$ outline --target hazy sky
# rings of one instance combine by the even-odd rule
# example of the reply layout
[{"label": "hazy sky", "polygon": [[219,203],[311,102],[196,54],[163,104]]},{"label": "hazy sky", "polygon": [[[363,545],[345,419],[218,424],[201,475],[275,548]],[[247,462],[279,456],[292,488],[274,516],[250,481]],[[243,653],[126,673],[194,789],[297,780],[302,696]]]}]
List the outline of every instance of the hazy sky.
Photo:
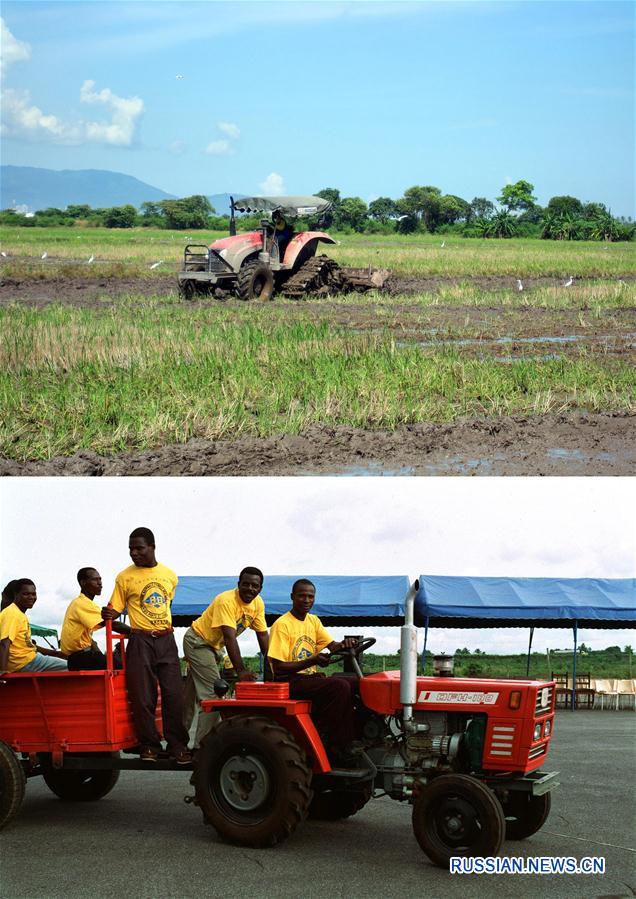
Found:
[{"label": "hazy sky", "polygon": [[[80,566],[96,565],[104,578],[104,600],[108,600],[116,573],[128,565],[127,538],[134,526],[150,526],[155,532],[158,559],[184,575],[233,575],[250,563],[270,574],[408,575],[412,580],[421,574],[449,575],[580,577],[632,577],[636,574],[635,481],[616,478],[216,478],[30,479],[0,480],[0,583],[27,575],[37,583],[39,601],[30,615],[32,622],[59,627],[68,602],[79,592],[74,577]],[[453,652],[458,646],[503,652],[522,651],[527,645],[528,629],[432,629],[428,646],[437,651]],[[579,639],[594,647],[634,644],[634,631],[583,630]],[[572,631],[536,629],[534,643],[536,650],[572,646]],[[379,652],[394,651],[399,644],[398,628],[374,628],[366,635],[377,636]],[[246,634],[240,640],[248,653],[256,652],[256,643]]]},{"label": "hazy sky", "polygon": [[127,173],[180,197],[195,193],[307,193],[331,186],[369,201],[378,196],[400,197],[408,186],[432,184],[469,200],[478,195],[494,200],[504,184],[523,178],[533,183],[540,203],[559,193],[607,203],[615,214],[634,216],[634,3],[607,0],[458,2],[382,2],[209,2],[38,2],[6,0],[3,4],[3,163],[65,169],[107,169]]}]

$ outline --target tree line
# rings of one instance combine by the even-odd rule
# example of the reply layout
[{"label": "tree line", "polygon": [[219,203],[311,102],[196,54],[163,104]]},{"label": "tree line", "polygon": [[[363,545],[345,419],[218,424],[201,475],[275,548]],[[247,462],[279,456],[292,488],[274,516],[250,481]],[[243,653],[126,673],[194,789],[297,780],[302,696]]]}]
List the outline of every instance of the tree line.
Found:
[{"label": "tree line", "polygon": [[[603,203],[582,201],[569,195],[552,197],[544,208],[536,201],[533,184],[524,179],[504,186],[495,202],[483,197],[475,197],[470,202],[456,195],[445,194],[437,187],[429,185],[409,187],[401,198],[379,197],[368,204],[359,197],[342,197],[337,188],[324,188],[316,194],[331,201],[331,208],[321,216],[304,220],[306,229],[329,228],[342,233],[434,233],[486,238],[537,237],[556,240],[587,240],[622,241],[635,239],[636,225],[630,219],[616,218]],[[0,223],[31,227],[56,225],[116,228],[150,227],[174,230],[228,230],[230,215],[217,215],[208,198],[201,194],[184,198],[142,203],[140,210],[130,205],[93,210],[89,205],[68,205],[65,210],[50,208],[25,216],[14,210],[0,211]],[[237,216],[237,230],[252,230],[258,227],[261,215]]]}]

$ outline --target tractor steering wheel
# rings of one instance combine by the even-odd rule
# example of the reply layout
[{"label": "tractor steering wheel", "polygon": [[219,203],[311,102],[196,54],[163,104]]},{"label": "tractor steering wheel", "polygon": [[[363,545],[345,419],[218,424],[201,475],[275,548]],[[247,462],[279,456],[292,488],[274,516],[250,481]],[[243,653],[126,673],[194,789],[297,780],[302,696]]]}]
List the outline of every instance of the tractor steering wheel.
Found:
[{"label": "tractor steering wheel", "polygon": [[353,657],[357,659],[364,651],[368,649],[376,643],[376,638],[365,638],[360,640],[356,646],[341,649],[330,654],[330,661],[339,658]]}]

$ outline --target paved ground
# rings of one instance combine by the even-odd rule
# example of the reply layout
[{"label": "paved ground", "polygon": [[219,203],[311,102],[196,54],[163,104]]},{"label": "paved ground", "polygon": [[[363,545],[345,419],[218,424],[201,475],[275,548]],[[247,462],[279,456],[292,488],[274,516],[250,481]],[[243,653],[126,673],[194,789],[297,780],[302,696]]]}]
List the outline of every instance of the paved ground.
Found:
[{"label": "paved ground", "polygon": [[30,780],[21,813],[1,835],[0,894],[6,899],[95,899],[117,896],[156,899],[292,897],[342,899],[396,899],[406,897],[540,897],[602,899],[636,896],[636,778],[636,715],[631,712],[582,712],[558,712],[552,749],[545,770],[560,770],[562,787],[554,794],[552,812],[543,830],[526,842],[504,844],[503,856],[605,856],[607,874],[592,876],[453,876],[430,865],[412,837],[409,807],[387,799],[372,801],[357,817],[338,824],[306,822],[287,843],[272,850],[243,850],[222,843],[211,829],[203,826],[199,811],[181,801],[189,789],[187,774],[125,772],[113,792],[99,803],[71,806],[56,800],[40,779]]}]

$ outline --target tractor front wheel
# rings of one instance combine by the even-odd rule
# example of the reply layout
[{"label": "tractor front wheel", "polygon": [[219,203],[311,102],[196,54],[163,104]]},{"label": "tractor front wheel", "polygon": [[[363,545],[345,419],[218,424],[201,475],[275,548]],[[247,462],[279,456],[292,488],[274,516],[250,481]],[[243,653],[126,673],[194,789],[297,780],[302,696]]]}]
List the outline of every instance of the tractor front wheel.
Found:
[{"label": "tractor front wheel", "polygon": [[264,301],[272,299],[274,288],[273,271],[263,262],[251,262],[244,265],[238,273],[236,288],[236,293],[239,299],[246,301],[254,299]]},{"label": "tractor front wheel", "polygon": [[194,783],[197,803],[203,812],[204,820],[213,826],[221,836],[236,844],[257,847],[273,846],[288,837],[306,816],[311,797],[311,770],[305,755],[288,730],[266,718],[252,717],[233,717],[224,720],[208,735],[195,759]]},{"label": "tractor front wheel", "polygon": [[448,867],[450,858],[455,856],[470,857],[478,856],[483,857],[496,856],[499,852],[505,836],[505,819],[500,802],[491,790],[479,781],[466,775],[456,774],[439,776],[421,790],[414,803],[412,821],[414,833],[420,846],[433,863],[441,867]]},{"label": "tractor front wheel", "polygon": [[[57,769],[48,764],[43,764],[42,776],[49,789],[63,801],[70,802],[83,802],[99,800],[110,792],[117,783],[120,773],[119,769],[98,769],[94,770],[68,769]],[[108,757],[119,758],[119,753],[96,754],[102,757]]]},{"label": "tractor front wheel", "polygon": [[26,779],[23,767],[13,750],[4,742],[0,742],[0,828],[7,824],[17,813],[24,799]]},{"label": "tractor front wheel", "polygon": [[510,791],[502,803],[506,824],[506,839],[521,840],[533,835],[543,826],[549,814],[551,806],[551,793],[546,793],[539,796],[533,796],[528,793],[516,791]]}]

